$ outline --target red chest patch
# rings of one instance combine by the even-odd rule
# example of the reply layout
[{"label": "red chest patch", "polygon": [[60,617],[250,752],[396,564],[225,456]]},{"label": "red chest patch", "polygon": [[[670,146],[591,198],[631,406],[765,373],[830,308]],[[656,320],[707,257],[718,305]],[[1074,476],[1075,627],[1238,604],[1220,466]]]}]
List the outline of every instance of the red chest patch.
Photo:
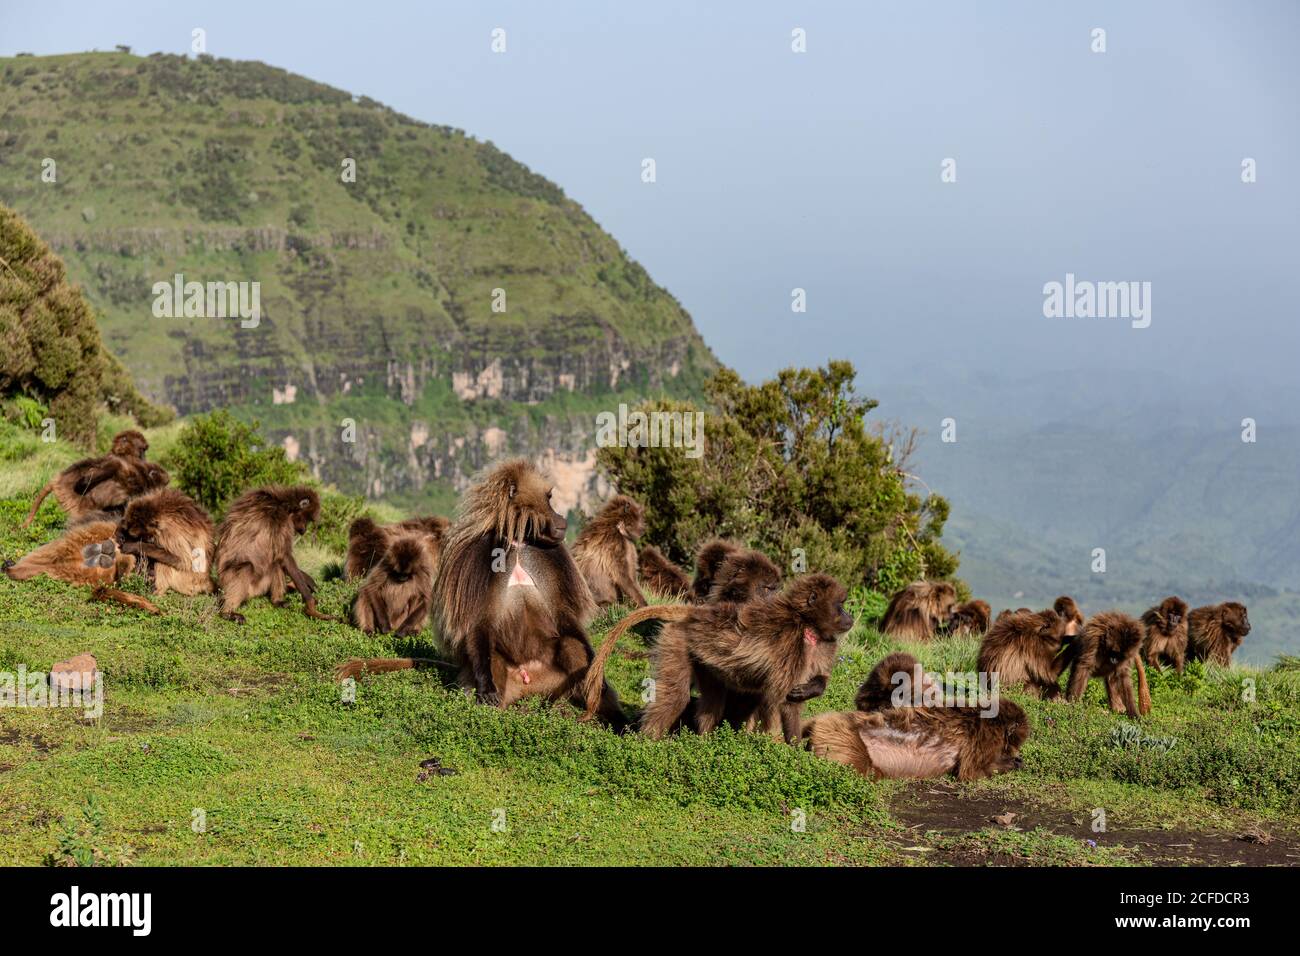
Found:
[{"label": "red chest patch", "polygon": [[516,562],[510,574],[507,587],[537,587],[535,581],[522,565],[522,543],[513,543],[512,548],[518,551]]}]

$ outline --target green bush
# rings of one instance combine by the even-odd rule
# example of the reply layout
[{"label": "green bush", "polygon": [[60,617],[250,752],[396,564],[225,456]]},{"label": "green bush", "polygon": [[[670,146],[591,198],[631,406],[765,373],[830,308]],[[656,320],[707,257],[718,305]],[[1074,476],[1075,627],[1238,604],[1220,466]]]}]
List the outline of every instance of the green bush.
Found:
[{"label": "green bush", "polygon": [[290,484],[304,480],[306,470],[301,463],[290,461],[281,447],[267,445],[260,433],[258,421],[243,423],[224,410],[218,410],[208,415],[196,417],[184,428],[163,464],[171,473],[174,484],[210,511],[217,520],[231,501],[248,489],[267,484]]},{"label": "green bush", "polygon": [[[909,489],[905,465],[883,438],[868,431],[864,419],[877,403],[854,395],[852,363],[834,360],[822,369],[784,369],[775,379],[754,387],[745,384],[732,370],[722,369],[705,386],[714,408],[704,414],[705,446],[701,457],[689,458],[680,447],[602,447],[596,460],[620,491],[638,498],[647,506],[647,539],[678,562],[688,563],[701,540],[716,535],[737,538],[768,552],[790,571],[826,571],[850,585],[864,584],[886,594],[919,577],[950,578],[959,561],[939,543],[948,512],[948,501],[937,495],[920,496]],[[696,412],[685,402],[657,401],[641,406],[640,412]]]},{"label": "green bush", "polygon": [[369,513],[364,497],[344,495],[331,491],[326,491],[321,494],[321,511],[319,519],[307,534],[311,541],[336,553],[344,553],[347,549],[347,532],[350,525],[355,519]]},{"label": "green bush", "polygon": [[875,626],[882,618],[889,602],[889,596],[862,586],[855,586],[850,589],[849,599],[846,603],[846,607],[860,623]]},{"label": "green bush", "polygon": [[30,430],[37,430],[48,413],[48,408],[42,403],[28,396],[19,394],[3,404],[4,418]]},{"label": "green bush", "polygon": [[0,396],[21,395],[47,408],[60,436],[88,450],[94,447],[99,407],[107,402],[111,410],[132,413],[145,427],[162,423],[169,413],[150,404],[137,392],[120,365],[104,349],[93,311],[78,288],[67,281],[64,264],[15,212],[0,205]]}]

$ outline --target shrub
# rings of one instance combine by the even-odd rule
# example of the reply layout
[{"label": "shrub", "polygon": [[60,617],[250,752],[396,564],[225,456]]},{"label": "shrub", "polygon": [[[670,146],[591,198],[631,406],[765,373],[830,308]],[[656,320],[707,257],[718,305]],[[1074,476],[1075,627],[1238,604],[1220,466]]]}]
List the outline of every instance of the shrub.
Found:
[{"label": "shrub", "polygon": [[355,519],[369,513],[363,496],[350,496],[331,491],[326,491],[321,493],[321,511],[319,519],[308,532],[308,537],[315,543],[335,553],[344,553],[347,549],[347,532],[350,525]]},{"label": "shrub", "polygon": [[3,404],[4,418],[31,430],[37,430],[48,413],[48,408],[42,403],[28,396],[19,394]]},{"label": "shrub", "polygon": [[208,415],[196,417],[182,431],[163,465],[172,473],[173,483],[208,509],[217,520],[230,502],[248,489],[265,484],[291,484],[303,480],[306,470],[301,463],[289,461],[283,448],[268,445],[259,432],[260,422],[243,423],[224,410],[218,410]]},{"label": "shrub", "polygon": [[170,414],[150,404],[138,393],[118,363],[104,349],[93,311],[78,288],[67,281],[64,264],[15,212],[0,205],[0,396],[21,394],[47,407],[49,416],[54,419],[59,435],[88,450],[94,446],[99,405],[107,402],[114,411],[131,412],[145,427],[163,422]]},{"label": "shrub", "polygon": [[[959,561],[939,543],[949,504],[938,495],[921,496],[908,488],[907,446],[900,455],[886,439],[868,431],[864,418],[878,403],[854,394],[855,369],[848,361],[833,361],[821,369],[785,369],[773,380],[749,387],[731,370],[721,369],[705,386],[714,409],[704,414],[705,445],[701,458],[687,458],[680,447],[603,447],[596,460],[620,491],[638,498],[647,506],[647,538],[678,562],[688,563],[701,540],[714,535],[738,538],[775,556],[791,570],[826,571],[850,585],[864,584],[886,594],[919,577],[952,577]],[[659,400],[641,406],[640,411],[694,412],[693,405]]]}]

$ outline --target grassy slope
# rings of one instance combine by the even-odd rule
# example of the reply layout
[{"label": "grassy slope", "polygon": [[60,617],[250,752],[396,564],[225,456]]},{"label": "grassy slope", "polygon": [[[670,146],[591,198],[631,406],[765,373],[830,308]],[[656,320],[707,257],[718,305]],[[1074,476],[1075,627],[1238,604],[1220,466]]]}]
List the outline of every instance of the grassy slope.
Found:
[{"label": "grassy slope", "polygon": [[[1215,671],[1181,679],[1154,677],[1155,714],[1143,725],[1149,736],[1178,738],[1170,752],[1116,743],[1112,732],[1126,721],[1107,712],[1095,687],[1082,706],[1026,702],[1034,726],[1023,773],[958,788],[961,794],[1063,812],[1079,824],[1071,831],[1021,833],[979,822],[963,837],[905,830],[890,816],[890,805],[931,784],[870,783],[841,767],[754,736],[728,733],[651,742],[577,724],[568,708],[535,706],[506,714],[476,706],[425,671],[362,681],[354,704],[343,703],[330,667],[346,656],[433,652],[432,634],[410,641],[368,637],[344,624],[326,624],[255,601],[244,629],[215,618],[212,600],[165,596],[161,619],[86,601],[84,592],[49,580],[18,585],[0,577],[0,671],[44,670],[54,661],[87,649],[97,655],[108,688],[104,717],[91,723],[72,710],[0,710],[0,862],[32,864],[78,852],[108,863],[340,863],[899,864],[926,862],[954,847],[977,857],[1059,864],[1144,862],[1120,838],[1100,847],[1087,846],[1089,810],[1105,806],[1112,828],[1176,826],[1189,831],[1293,830],[1300,822],[1300,685],[1294,672]],[[71,452],[54,445],[39,458],[0,467],[0,553],[11,558],[56,534],[62,521],[49,505],[27,532],[17,528],[34,487]],[[813,709],[848,707],[858,682],[890,644],[862,626],[850,636],[828,693]],[[976,642],[952,639],[915,649],[930,669],[973,669]],[[635,701],[647,661],[616,656],[612,677],[625,701]],[[354,588],[336,580],[322,585],[322,607],[342,615]],[[419,780],[420,762],[435,756],[459,773]],[[1257,703],[1241,702],[1241,677],[1255,678]],[[334,556],[313,550],[302,557],[313,573]],[[597,641],[622,610],[604,615],[592,628]],[[194,809],[206,811],[206,833],[190,829]],[[808,814],[805,833],[790,827],[796,808]],[[494,832],[493,819],[503,809],[506,829]]]}]

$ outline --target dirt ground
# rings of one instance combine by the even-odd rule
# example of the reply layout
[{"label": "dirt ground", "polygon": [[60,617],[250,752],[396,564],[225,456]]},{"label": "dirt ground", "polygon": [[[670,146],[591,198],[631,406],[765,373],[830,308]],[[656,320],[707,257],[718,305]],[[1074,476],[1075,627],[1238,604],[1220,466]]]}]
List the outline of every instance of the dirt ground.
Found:
[{"label": "dirt ground", "polygon": [[[919,838],[929,831],[950,836],[1004,827],[1028,831],[1038,828],[1066,837],[1093,841],[1103,847],[1126,848],[1134,854],[1134,861],[1149,865],[1300,866],[1300,842],[1292,833],[1274,833],[1258,828],[1243,832],[1218,831],[1198,832],[1176,829],[1132,829],[1111,825],[1102,833],[1093,833],[1090,819],[1035,806],[999,796],[965,795],[951,785],[929,781],[911,786],[893,799],[890,813]],[[937,849],[937,861],[952,865],[1032,865],[1007,854],[984,854],[965,849]]]}]

